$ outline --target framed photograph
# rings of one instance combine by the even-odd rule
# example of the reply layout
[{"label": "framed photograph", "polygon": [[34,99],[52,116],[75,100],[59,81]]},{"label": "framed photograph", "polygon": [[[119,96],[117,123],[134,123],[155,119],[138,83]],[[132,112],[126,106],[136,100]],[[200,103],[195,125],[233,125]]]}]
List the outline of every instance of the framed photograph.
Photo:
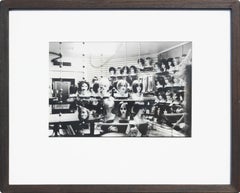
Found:
[{"label": "framed photograph", "polygon": [[160,42],[50,42],[49,45],[49,112],[49,125],[50,137],[191,137],[191,84],[192,42],[158,41]]},{"label": "framed photograph", "polygon": [[204,1],[192,0],[183,3],[179,0],[171,1],[162,0],[145,1],[141,0],[125,1],[116,0],[99,2],[95,1],[73,0],[67,1],[59,0],[32,1],[28,0],[6,0],[1,2],[0,63],[1,90],[0,105],[0,191],[4,193],[31,193],[106,192],[138,193],[145,192],[175,192],[234,193],[240,191],[239,158],[240,146],[239,117],[239,73],[240,69],[239,42],[239,1],[235,0]]}]

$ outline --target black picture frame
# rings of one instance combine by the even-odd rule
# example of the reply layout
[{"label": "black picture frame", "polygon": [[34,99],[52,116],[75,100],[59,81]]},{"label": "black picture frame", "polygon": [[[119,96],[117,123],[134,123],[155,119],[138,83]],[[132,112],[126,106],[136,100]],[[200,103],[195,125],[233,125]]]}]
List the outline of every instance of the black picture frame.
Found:
[{"label": "black picture frame", "polygon": [[[0,84],[0,90],[2,91],[0,99],[0,191],[4,193],[35,193],[39,192],[44,193],[65,193],[69,192],[80,193],[87,192],[91,193],[116,192],[127,193],[160,192],[207,193],[234,193],[240,191],[240,167],[239,163],[240,159],[240,121],[239,117],[240,103],[240,55],[239,53],[240,49],[239,28],[240,24],[239,9],[240,5],[238,0],[185,0],[187,1],[175,0],[170,1],[164,0],[128,0],[124,1],[120,0],[103,0],[100,2],[96,0],[34,0],[3,0],[0,5]],[[102,185],[19,185],[10,185],[9,182],[9,12],[12,10],[79,10],[77,9],[99,10],[97,9],[114,10],[124,9],[133,10],[145,9],[152,10],[160,9],[165,10],[231,10],[231,172],[231,184],[211,185],[161,185],[110,185],[106,184]]]}]

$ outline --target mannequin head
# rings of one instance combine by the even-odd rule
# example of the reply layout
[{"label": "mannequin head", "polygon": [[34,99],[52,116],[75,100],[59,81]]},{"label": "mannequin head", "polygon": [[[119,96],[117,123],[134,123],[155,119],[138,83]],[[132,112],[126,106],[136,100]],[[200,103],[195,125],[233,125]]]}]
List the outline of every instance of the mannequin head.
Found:
[{"label": "mannequin head", "polygon": [[128,109],[128,103],[126,102],[120,102],[118,108],[118,115],[119,117],[124,119],[128,117],[129,114]]},{"label": "mannequin head", "polygon": [[152,66],[153,60],[151,57],[147,57],[145,62],[145,66],[150,67],[148,66]]},{"label": "mannequin head", "polygon": [[78,110],[79,114],[78,115],[79,120],[81,121],[85,121],[89,119],[89,115],[90,113],[88,109],[84,107],[79,107]]},{"label": "mannequin head", "polygon": [[110,67],[109,70],[110,75],[115,75],[116,73],[116,69],[114,67]]},{"label": "mannequin head", "polygon": [[78,84],[78,91],[81,95],[82,94],[86,92],[89,91],[90,86],[88,82],[84,80],[85,81],[80,81]]},{"label": "mannequin head", "polygon": [[120,73],[123,74],[129,74],[129,67],[127,66],[125,66],[121,68]]},{"label": "mannequin head", "polygon": [[127,93],[128,85],[127,81],[125,80],[119,80],[117,84],[117,89],[120,95],[125,95]]},{"label": "mannequin head", "polygon": [[137,69],[136,66],[132,65],[131,67],[130,65],[130,74],[136,74],[137,73]]},{"label": "mannequin head", "polygon": [[140,81],[136,80],[134,80],[132,84],[132,87],[133,93],[141,93],[143,89],[143,85]]}]

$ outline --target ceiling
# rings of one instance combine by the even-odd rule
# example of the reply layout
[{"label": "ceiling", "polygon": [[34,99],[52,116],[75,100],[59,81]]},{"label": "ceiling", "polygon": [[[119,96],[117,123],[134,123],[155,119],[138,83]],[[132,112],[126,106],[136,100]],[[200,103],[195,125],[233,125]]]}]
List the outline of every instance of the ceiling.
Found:
[{"label": "ceiling", "polygon": [[57,42],[50,42],[49,45],[49,51],[52,52],[58,53],[62,53],[63,57],[72,57],[85,56],[98,57],[102,56],[106,57],[117,58],[132,57],[136,56],[152,54],[161,52],[165,50],[173,47],[185,42],[181,41],[160,41],[158,42],[61,42],[63,43]]}]

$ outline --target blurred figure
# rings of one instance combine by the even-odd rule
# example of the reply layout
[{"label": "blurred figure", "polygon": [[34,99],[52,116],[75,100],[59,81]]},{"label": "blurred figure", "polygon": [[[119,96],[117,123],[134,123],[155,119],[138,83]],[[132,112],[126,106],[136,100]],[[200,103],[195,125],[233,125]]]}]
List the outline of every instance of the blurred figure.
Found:
[{"label": "blurred figure", "polygon": [[102,97],[110,97],[111,95],[109,92],[110,85],[110,81],[106,78],[101,78],[99,82],[99,95]]},{"label": "blurred figure", "polygon": [[116,116],[113,112],[114,106],[114,99],[111,97],[103,100],[104,114],[104,122],[113,122]]}]

